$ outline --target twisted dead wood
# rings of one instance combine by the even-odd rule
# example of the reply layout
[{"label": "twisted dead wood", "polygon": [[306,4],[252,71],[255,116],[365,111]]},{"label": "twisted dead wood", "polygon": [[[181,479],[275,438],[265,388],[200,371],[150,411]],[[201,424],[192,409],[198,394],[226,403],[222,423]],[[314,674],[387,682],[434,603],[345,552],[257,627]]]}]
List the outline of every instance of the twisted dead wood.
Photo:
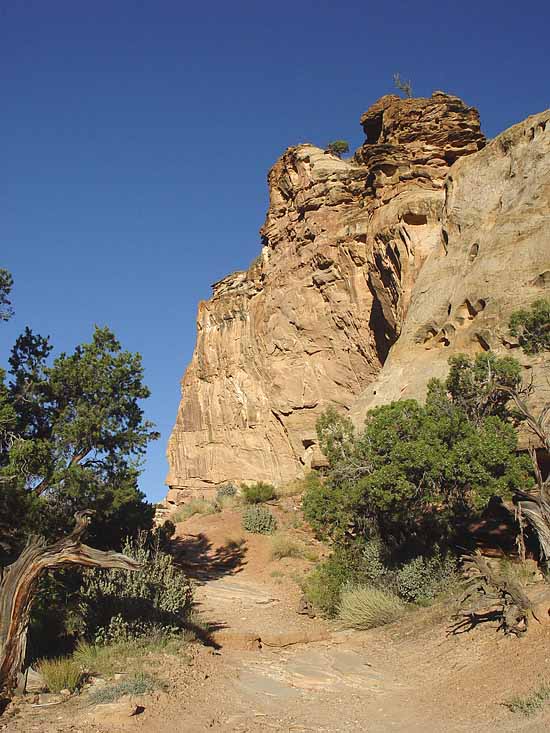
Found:
[{"label": "twisted dead wood", "polygon": [[76,525],[70,535],[49,546],[41,536],[31,536],[28,540],[26,546],[15,562],[0,570],[0,690],[13,691],[18,687],[25,659],[28,624],[38,580],[45,571],[71,565],[132,570],[137,570],[141,566],[137,561],[120,553],[96,549],[80,543],[89,524],[92,512],[87,511],[75,513]]},{"label": "twisted dead wood", "polygon": [[519,583],[512,580],[492,569],[487,561],[479,552],[462,558],[467,576],[464,582],[465,591],[459,603],[460,609],[455,616],[458,620],[452,630],[454,634],[470,630],[483,621],[495,620],[499,622],[499,627],[507,634],[519,635],[527,631],[530,615],[534,616],[532,603]]}]

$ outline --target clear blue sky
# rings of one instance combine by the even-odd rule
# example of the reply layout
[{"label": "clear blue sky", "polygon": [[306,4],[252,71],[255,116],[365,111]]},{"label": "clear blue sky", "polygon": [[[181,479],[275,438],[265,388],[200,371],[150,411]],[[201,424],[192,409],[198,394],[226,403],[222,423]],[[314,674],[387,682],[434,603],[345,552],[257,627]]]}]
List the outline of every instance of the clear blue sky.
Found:
[{"label": "clear blue sky", "polygon": [[546,3],[405,1],[381,2],[223,1],[187,3],[183,0],[4,0],[0,5],[1,266],[9,267],[15,278],[16,317],[0,331],[0,363],[5,364],[11,343],[26,325],[51,337],[58,352],[90,338],[94,323],[111,326],[126,348],[143,353],[147,381],[153,394],[145,409],[163,436],[150,450],[141,487],[153,502],[164,496],[165,448],[179,402],[179,382],[194,346],[197,301],[210,296],[210,284],[233,270],[245,268],[259,251],[258,229],[266,213],[266,171],[288,145],[308,141],[321,145],[335,138],[348,139],[354,148],[363,141],[358,116],[381,95],[392,91],[393,72],[412,79],[416,97],[441,89],[456,94],[480,109],[484,130],[490,136],[550,105],[550,6]]}]

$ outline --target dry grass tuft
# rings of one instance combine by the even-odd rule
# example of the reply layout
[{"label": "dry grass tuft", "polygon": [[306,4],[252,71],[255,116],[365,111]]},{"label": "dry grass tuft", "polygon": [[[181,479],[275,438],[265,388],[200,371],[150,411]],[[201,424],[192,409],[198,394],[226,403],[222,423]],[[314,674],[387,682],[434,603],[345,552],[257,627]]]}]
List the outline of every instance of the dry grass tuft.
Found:
[{"label": "dry grass tuft", "polygon": [[64,658],[48,659],[41,660],[38,664],[37,669],[42,676],[50,692],[56,693],[66,689],[72,692],[78,687],[83,677],[83,673],[81,667],[73,658],[65,657]]},{"label": "dry grass tuft", "polygon": [[197,514],[207,515],[216,513],[217,509],[213,503],[204,499],[194,498],[177,510],[170,518],[172,522],[176,523],[184,521],[194,515]]},{"label": "dry grass tuft", "polygon": [[273,535],[271,539],[271,559],[276,560],[288,557],[291,558],[300,558],[304,557],[305,551],[304,545],[287,534],[280,532]]},{"label": "dry grass tuft", "polygon": [[346,627],[361,630],[373,628],[387,624],[397,620],[405,614],[405,605],[396,595],[374,587],[361,585],[346,589],[342,592],[339,610],[339,619]]}]

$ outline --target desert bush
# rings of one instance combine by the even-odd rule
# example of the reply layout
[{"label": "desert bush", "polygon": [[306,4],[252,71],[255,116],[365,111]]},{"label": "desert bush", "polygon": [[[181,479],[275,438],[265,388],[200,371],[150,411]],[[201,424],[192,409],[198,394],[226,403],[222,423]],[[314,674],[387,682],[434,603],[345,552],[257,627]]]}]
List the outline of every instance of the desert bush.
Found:
[{"label": "desert bush", "polygon": [[153,692],[163,686],[158,680],[145,672],[138,672],[115,683],[103,686],[91,693],[90,698],[94,703],[99,704],[111,703],[126,695],[141,695]]},{"label": "desert bush", "polygon": [[256,504],[266,502],[276,498],[275,487],[268,483],[260,481],[259,482],[242,487],[242,496],[246,504]]},{"label": "desert bush", "polygon": [[41,660],[37,665],[37,670],[43,677],[49,691],[56,693],[66,689],[72,692],[78,687],[83,677],[82,670],[76,661],[69,657],[62,657],[64,658],[48,659]]},{"label": "desert bush", "polygon": [[266,508],[261,506],[251,506],[244,511],[242,519],[243,528],[248,532],[260,534],[272,534],[277,528],[277,521],[273,514]]},{"label": "desert bush", "polygon": [[520,345],[527,354],[535,354],[545,350],[550,350],[550,299],[538,299],[531,304],[530,309],[521,309],[512,313],[509,324],[510,333],[517,337]]},{"label": "desert bush", "polygon": [[430,558],[419,556],[402,566],[395,574],[395,590],[401,598],[408,602],[424,604],[432,600],[438,595],[450,589],[458,580],[456,561],[452,556],[444,557],[437,556]]},{"label": "desert bush", "polygon": [[405,613],[405,606],[399,597],[392,593],[372,586],[361,585],[347,587],[342,592],[338,615],[339,620],[347,627],[361,630],[373,628],[393,622],[400,618]]},{"label": "desert bush", "polygon": [[220,501],[219,500],[225,497],[232,497],[236,496],[238,490],[236,485],[232,483],[226,483],[222,485],[217,489],[216,500]]},{"label": "desert bush", "polygon": [[295,558],[299,558],[304,557],[305,548],[303,544],[287,534],[281,532],[273,535],[271,539],[271,560],[278,560],[286,557]]},{"label": "desert bush", "polygon": [[123,548],[124,553],[138,560],[141,564],[140,570],[132,572],[117,570],[85,570],[83,577],[83,584],[80,592],[84,622],[85,637],[106,643],[126,640],[151,633],[171,633],[185,627],[186,618],[190,609],[193,595],[191,583],[181,571],[173,565],[171,556],[161,551],[158,544],[151,548],[147,544],[147,538],[143,534],[136,540],[128,540]]},{"label": "desert bush", "polygon": [[176,523],[184,521],[195,514],[208,515],[216,513],[217,509],[214,503],[210,502],[203,498],[193,498],[177,510],[171,518],[172,522]]}]

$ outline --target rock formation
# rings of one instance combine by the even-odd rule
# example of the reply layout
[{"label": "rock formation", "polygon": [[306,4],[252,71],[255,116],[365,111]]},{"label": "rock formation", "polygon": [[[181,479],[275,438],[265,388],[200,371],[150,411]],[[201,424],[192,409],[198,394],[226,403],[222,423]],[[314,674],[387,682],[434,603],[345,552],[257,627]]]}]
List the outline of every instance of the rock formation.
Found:
[{"label": "rock formation", "polygon": [[424,398],[428,380],[432,377],[445,377],[449,355],[460,352],[471,354],[490,349],[501,355],[513,355],[528,370],[536,387],[534,398],[547,401],[550,397],[550,361],[547,353],[528,358],[508,332],[508,324],[512,311],[528,305],[538,298],[550,296],[550,110],[527,119],[501,134],[478,153],[454,164],[445,181],[445,200],[442,212],[440,242],[429,254],[410,292],[410,303],[397,340],[376,381],[367,386],[352,408],[352,419],[360,425],[370,407],[404,397]]},{"label": "rock formation", "polygon": [[213,298],[199,305],[196,348],[182,383],[182,399],[168,448],[168,503],[179,503],[194,494],[210,494],[219,483],[267,480],[276,483],[288,482],[319,460],[316,449],[315,422],[320,412],[330,403],[349,409],[357,396],[376,379],[411,307],[411,293],[427,259],[441,250],[441,220],[445,197],[444,181],[451,165],[484,146],[477,111],[454,97],[436,91],[430,99],[402,99],[394,95],[384,96],[360,118],[367,138],[352,160],[343,160],[312,145],[301,145],[287,150],[268,174],[270,205],[262,231],[262,253],[248,271],[234,273],[213,286]]}]

